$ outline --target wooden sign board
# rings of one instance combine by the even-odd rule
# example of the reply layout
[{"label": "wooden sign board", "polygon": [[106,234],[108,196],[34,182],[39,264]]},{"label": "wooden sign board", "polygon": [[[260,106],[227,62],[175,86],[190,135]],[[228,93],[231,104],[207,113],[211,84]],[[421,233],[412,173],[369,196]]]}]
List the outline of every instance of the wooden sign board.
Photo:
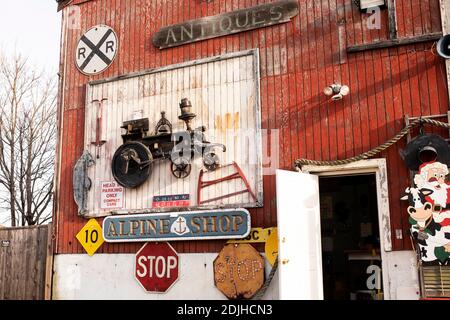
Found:
[{"label": "wooden sign board", "polygon": [[279,1],[230,12],[218,15],[206,17],[164,27],[159,30],[153,37],[153,44],[161,49],[172,47],[194,42],[250,30],[287,22],[299,13],[298,6],[298,1],[294,0]]},{"label": "wooden sign board", "polygon": [[103,224],[103,236],[106,242],[174,241],[181,240],[196,240],[227,239],[242,238],[247,236],[250,231],[251,222],[249,212],[245,209],[230,209],[226,210],[197,211],[191,212],[179,212],[156,214],[128,215],[124,216],[110,216],[104,219]]},{"label": "wooden sign board", "polygon": [[264,283],[264,258],[249,244],[227,244],[221,251],[218,256],[214,261],[214,274],[215,286],[226,296],[230,299],[251,299],[260,289]]}]

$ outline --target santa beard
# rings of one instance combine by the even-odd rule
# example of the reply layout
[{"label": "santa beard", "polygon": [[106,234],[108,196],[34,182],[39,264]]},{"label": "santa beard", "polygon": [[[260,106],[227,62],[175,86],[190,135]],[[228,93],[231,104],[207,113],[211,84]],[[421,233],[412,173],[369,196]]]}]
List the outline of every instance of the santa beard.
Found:
[{"label": "santa beard", "polygon": [[427,182],[423,184],[424,185],[419,188],[422,189],[428,189],[433,191],[434,192],[428,196],[434,201],[434,203],[439,205],[444,209],[446,208],[447,204],[447,184],[440,184],[436,181],[437,182]]}]

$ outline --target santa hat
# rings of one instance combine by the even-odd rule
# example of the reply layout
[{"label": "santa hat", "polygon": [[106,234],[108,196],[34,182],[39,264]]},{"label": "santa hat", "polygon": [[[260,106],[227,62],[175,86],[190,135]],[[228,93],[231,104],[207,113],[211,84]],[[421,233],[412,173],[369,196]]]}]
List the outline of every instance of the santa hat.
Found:
[{"label": "santa hat", "polygon": [[419,172],[422,173],[424,172],[422,171],[428,171],[433,168],[440,169],[446,172],[446,175],[449,173],[447,165],[444,164],[439,162],[433,161],[429,161],[431,162],[426,162],[420,165],[419,168]]},{"label": "santa hat", "polygon": [[424,170],[429,170],[424,168],[431,164],[435,163],[437,161],[429,161],[431,162],[426,162],[421,164],[419,167],[419,168],[418,172],[420,173]]}]

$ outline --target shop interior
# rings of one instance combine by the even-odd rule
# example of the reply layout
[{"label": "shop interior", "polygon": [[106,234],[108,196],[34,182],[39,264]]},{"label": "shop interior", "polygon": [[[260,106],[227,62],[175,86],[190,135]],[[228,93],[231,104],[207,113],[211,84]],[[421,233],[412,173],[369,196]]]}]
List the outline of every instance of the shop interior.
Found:
[{"label": "shop interior", "polygon": [[383,299],[380,245],[377,199],[376,178],[374,174],[345,176],[320,177],[320,194],[323,272],[324,296],[325,300],[379,300]]}]

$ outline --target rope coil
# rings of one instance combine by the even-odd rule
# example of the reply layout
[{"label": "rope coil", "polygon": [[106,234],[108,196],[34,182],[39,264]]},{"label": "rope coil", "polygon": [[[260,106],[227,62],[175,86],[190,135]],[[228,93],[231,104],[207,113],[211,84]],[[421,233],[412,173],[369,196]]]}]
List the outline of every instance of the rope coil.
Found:
[{"label": "rope coil", "polygon": [[406,135],[414,128],[426,124],[447,129],[450,129],[450,124],[443,122],[425,118],[420,118],[413,121],[404,128],[395,136],[379,146],[357,156],[346,159],[340,160],[321,161],[305,159],[299,159],[295,161],[295,167],[297,170],[301,170],[301,167],[305,165],[328,166],[344,165],[358,161],[370,158],[383,151],[387,149],[396,143],[400,140]]}]

